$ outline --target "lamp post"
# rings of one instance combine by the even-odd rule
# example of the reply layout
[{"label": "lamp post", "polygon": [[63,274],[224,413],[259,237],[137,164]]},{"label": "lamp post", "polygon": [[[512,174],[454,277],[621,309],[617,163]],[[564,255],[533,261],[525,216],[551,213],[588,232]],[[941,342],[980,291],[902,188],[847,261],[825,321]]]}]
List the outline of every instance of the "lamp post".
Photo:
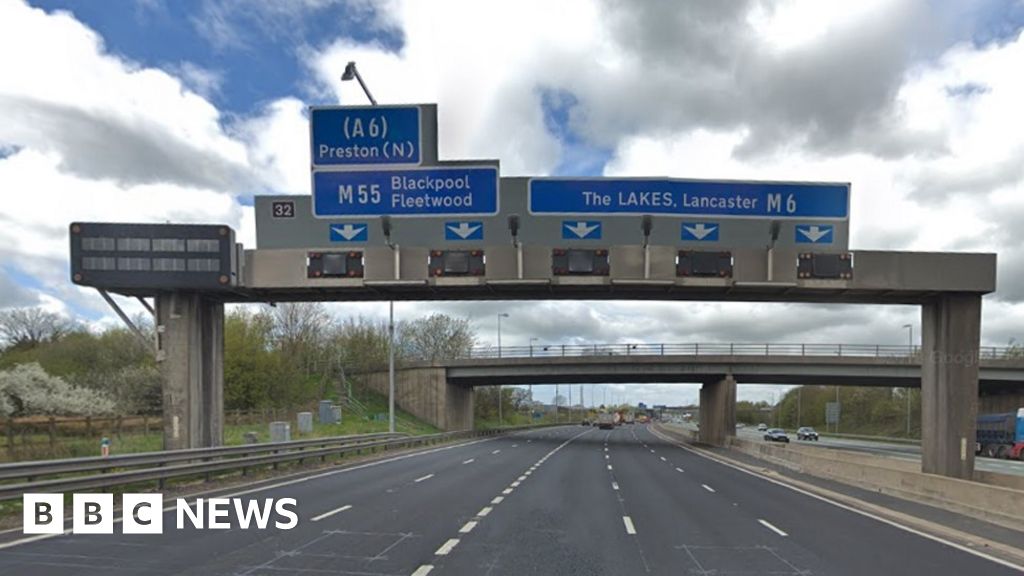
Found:
[{"label": "lamp post", "polygon": [[[911,387],[905,387],[906,397],[906,436],[909,438],[911,434]],[[912,357],[914,353],[913,336],[913,324],[906,324],[902,327],[908,329],[908,355]]]},{"label": "lamp post", "polygon": [[497,313],[497,335],[498,357],[501,358],[502,356],[501,333],[501,319],[510,317],[508,313]]},{"label": "lamp post", "polygon": [[[389,433],[395,433],[395,412],[394,408],[395,386],[394,363],[394,304],[392,299],[389,303],[388,346],[388,369],[389,373],[388,392],[388,409]],[[342,82],[350,81],[356,78],[364,93],[372,105],[376,107],[377,103],[358,71],[354,61],[349,61],[346,66],[340,78]],[[385,225],[385,236],[390,237],[389,230],[389,225]]]},{"label": "lamp post", "polygon": [[347,64],[341,77],[341,81],[349,81],[353,79],[357,80],[365,94],[370,101],[372,105],[376,106],[378,104],[371,94],[356,67],[356,63],[350,60]]},{"label": "lamp post", "polygon": [[[506,313],[498,313],[498,358],[502,358],[502,319],[510,316]],[[502,413],[502,385],[498,383],[498,426],[504,425],[505,421],[505,417]]]}]

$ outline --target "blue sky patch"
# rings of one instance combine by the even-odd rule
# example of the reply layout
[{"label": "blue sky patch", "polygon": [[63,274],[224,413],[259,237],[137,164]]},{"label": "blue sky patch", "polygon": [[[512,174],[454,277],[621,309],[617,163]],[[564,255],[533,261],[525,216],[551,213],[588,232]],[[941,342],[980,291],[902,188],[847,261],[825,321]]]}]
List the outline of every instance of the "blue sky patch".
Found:
[{"label": "blue sky patch", "polygon": [[221,109],[238,114],[249,114],[268,101],[297,94],[308,94],[311,76],[302,59],[307,49],[322,49],[338,38],[348,38],[362,43],[371,42],[388,50],[399,51],[404,43],[401,30],[379,27],[372,4],[341,0],[311,7],[297,2],[248,2],[241,0],[138,0],[115,9],[105,1],[85,2],[73,0],[33,0],[32,4],[49,11],[64,10],[72,12],[76,18],[99,33],[109,51],[146,66],[164,69],[182,78],[193,89],[207,97]]}]

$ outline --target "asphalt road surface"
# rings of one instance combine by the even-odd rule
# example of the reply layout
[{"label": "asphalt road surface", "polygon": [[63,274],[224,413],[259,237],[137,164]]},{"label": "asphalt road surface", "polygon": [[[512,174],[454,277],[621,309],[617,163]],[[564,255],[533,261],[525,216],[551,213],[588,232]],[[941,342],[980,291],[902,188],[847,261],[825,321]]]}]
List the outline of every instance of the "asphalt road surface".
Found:
[{"label": "asphalt road surface", "polygon": [[536,430],[393,458],[374,464],[320,473],[315,477],[246,494],[244,498],[296,498],[300,522],[293,530],[216,530],[176,529],[174,513],[165,514],[163,535],[122,535],[117,525],[113,535],[63,535],[0,548],[0,575],[218,574],[231,575],[526,575],[825,575],[976,575],[1019,574],[1018,570],[945,543],[930,539],[713,461],[657,438],[646,426],[634,425],[607,431],[577,426]]},{"label": "asphalt road surface", "polygon": [[[920,446],[915,444],[878,441],[837,437],[825,435],[817,442],[809,441],[797,441],[795,432],[787,432],[792,442],[801,444],[884,455],[914,462],[920,462]],[[1024,475],[1024,461],[987,458],[977,456],[975,462],[976,469],[985,471],[1005,474]],[[739,436],[749,439],[762,439],[764,432],[758,432],[754,427],[747,427],[736,430]]]}]

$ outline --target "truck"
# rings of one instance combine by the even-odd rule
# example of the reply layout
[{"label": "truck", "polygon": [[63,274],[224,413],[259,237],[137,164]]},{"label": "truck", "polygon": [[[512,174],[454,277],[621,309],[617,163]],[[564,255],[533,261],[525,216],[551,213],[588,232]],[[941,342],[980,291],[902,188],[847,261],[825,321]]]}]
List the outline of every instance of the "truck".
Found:
[{"label": "truck", "polygon": [[614,414],[603,412],[597,415],[597,426],[601,429],[613,429],[616,423]]},{"label": "truck", "polygon": [[634,420],[634,415],[632,412],[628,412],[624,414],[623,419],[623,423],[628,424],[634,424],[635,418]]},{"label": "truck", "polygon": [[977,417],[975,453],[982,456],[1006,459],[1024,460],[1024,408],[1019,408],[1016,412],[993,414],[982,414]]}]

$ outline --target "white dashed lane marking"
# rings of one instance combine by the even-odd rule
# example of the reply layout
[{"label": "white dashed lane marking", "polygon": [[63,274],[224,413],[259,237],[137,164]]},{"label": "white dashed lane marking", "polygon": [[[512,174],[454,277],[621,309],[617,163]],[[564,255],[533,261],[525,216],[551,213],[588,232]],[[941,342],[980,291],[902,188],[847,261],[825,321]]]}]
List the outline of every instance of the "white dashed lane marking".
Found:
[{"label": "white dashed lane marking", "polygon": [[433,569],[433,565],[421,565],[416,571],[412,573],[412,576],[427,576]]},{"label": "white dashed lane marking", "polygon": [[437,555],[445,555],[449,554],[454,547],[459,543],[459,539],[453,537],[443,544],[435,553]]},{"label": "white dashed lane marking", "polygon": [[785,537],[789,535],[765,520],[759,518],[758,522],[767,528],[774,532],[780,536]]},{"label": "white dashed lane marking", "polygon": [[476,527],[477,523],[476,521],[468,521],[459,531],[460,533],[465,534],[470,532]]},{"label": "white dashed lane marking", "polygon": [[432,473],[416,479],[415,478],[414,482],[417,483],[427,480],[435,476],[434,475],[433,473]]},{"label": "white dashed lane marking", "polygon": [[316,522],[336,514],[347,510],[352,508],[352,505],[346,505],[330,511],[329,511],[319,515],[312,518],[311,521]]},{"label": "white dashed lane marking", "polygon": [[706,490],[713,493],[716,491],[711,487],[705,484],[702,484],[702,487]]},{"label": "white dashed lane marking", "polygon": [[472,463],[476,460],[472,458],[462,462],[463,465],[467,464]]},{"label": "white dashed lane marking", "polygon": [[633,523],[629,516],[622,516],[623,520],[627,534],[633,535],[637,534]]}]

